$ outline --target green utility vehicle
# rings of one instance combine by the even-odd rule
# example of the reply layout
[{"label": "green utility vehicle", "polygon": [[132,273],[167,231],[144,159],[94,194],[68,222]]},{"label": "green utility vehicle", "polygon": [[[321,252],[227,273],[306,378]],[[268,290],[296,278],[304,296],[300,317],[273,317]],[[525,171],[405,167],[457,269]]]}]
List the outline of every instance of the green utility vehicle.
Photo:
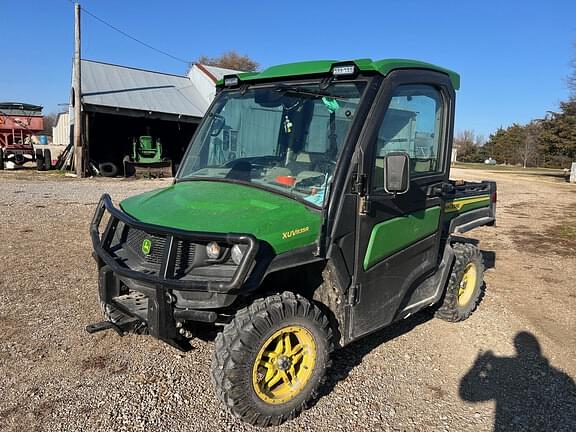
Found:
[{"label": "green utility vehicle", "polygon": [[99,276],[99,296],[107,320],[86,327],[89,332],[111,329],[146,333],[185,351],[190,348],[190,339],[217,330],[211,375],[218,396],[233,414],[247,422],[263,426],[280,423],[296,416],[317,397],[329,368],[331,351],[426,308],[447,321],[463,321],[474,311],[483,295],[483,261],[476,244],[457,236],[476,227],[495,223],[496,185],[492,182],[457,182],[449,181],[455,98],[460,81],[457,73],[426,63],[396,59],[377,61],[364,59],[346,62],[316,61],[272,67],[261,72],[226,76],[218,85],[218,94],[192,140],[172,186],[122,200],[118,209],[107,194],[102,197],[90,227]]}]

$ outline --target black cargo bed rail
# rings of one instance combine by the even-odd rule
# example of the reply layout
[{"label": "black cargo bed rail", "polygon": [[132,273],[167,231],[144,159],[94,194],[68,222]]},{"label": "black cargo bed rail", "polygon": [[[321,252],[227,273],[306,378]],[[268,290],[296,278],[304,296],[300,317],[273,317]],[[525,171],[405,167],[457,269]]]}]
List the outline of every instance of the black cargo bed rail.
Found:
[{"label": "black cargo bed rail", "polygon": [[465,182],[459,185],[454,185],[454,189],[452,193],[446,195],[444,199],[453,200],[489,195],[489,205],[485,207],[465,212],[451,220],[448,229],[448,234],[455,233],[464,233],[477,227],[486,225],[491,226],[495,225],[496,217],[497,189],[496,181],[484,180],[480,182]]}]

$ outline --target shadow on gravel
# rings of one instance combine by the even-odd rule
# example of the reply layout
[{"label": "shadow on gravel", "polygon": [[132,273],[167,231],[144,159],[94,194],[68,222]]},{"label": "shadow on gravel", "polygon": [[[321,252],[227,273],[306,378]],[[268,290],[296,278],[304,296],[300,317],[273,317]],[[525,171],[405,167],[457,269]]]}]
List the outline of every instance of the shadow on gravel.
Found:
[{"label": "shadow on gravel", "polygon": [[434,315],[425,311],[417,313],[413,316],[399,322],[358,340],[343,348],[336,350],[332,355],[332,365],[328,371],[326,381],[320,390],[320,396],[324,396],[331,392],[337,383],[345,379],[353,368],[360,364],[365,356],[380,345],[393,339],[409,332],[416,327],[432,319]]},{"label": "shadow on gravel", "polygon": [[548,359],[542,355],[540,345],[536,337],[528,332],[521,332],[516,335],[514,342],[517,354],[512,357],[499,357],[490,352],[480,353],[471,369],[461,380],[459,392],[462,399],[471,402],[496,401],[494,432],[513,431],[576,431],[576,385],[571,377],[550,365]]}]

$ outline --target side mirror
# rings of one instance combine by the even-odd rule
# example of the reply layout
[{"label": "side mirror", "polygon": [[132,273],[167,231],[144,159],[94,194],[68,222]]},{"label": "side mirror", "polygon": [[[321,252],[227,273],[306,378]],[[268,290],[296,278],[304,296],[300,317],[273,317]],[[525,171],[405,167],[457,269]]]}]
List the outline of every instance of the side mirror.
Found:
[{"label": "side mirror", "polygon": [[384,163],[384,190],[389,193],[398,194],[403,194],[408,192],[410,184],[410,159],[407,153],[403,152],[390,152],[385,156]]}]

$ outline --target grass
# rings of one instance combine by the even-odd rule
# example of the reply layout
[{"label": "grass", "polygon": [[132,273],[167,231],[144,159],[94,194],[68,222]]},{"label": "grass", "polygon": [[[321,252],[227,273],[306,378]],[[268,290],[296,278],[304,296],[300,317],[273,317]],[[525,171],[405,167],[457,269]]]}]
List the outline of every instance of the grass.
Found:
[{"label": "grass", "polygon": [[559,180],[566,180],[563,169],[545,168],[536,168],[532,167],[528,168],[524,168],[520,166],[502,165],[489,165],[481,163],[464,163],[458,162],[451,165],[453,168],[477,170],[482,170],[492,172],[504,172],[512,174],[527,175],[531,175],[553,177]]},{"label": "grass", "polygon": [[0,179],[4,178],[14,180],[34,180],[36,181],[53,180],[61,178],[67,178],[65,175],[67,171],[55,170],[53,169],[49,171],[37,171],[35,167],[31,167],[25,166],[10,170],[7,169],[0,171]]},{"label": "grass", "polygon": [[567,249],[572,251],[572,254],[576,249],[576,214],[572,211],[568,216],[557,224],[547,230],[547,234],[555,244],[556,247]]},{"label": "grass", "polygon": [[568,241],[576,241],[576,220],[568,221],[556,227],[555,232],[556,235],[561,238]]},{"label": "grass", "polygon": [[489,165],[482,163],[467,163],[457,162],[452,164],[452,167],[466,169],[478,169],[494,171],[509,171],[527,173],[554,173],[563,174],[563,169],[545,168],[536,168],[534,167],[524,168],[520,166],[506,165]]}]

